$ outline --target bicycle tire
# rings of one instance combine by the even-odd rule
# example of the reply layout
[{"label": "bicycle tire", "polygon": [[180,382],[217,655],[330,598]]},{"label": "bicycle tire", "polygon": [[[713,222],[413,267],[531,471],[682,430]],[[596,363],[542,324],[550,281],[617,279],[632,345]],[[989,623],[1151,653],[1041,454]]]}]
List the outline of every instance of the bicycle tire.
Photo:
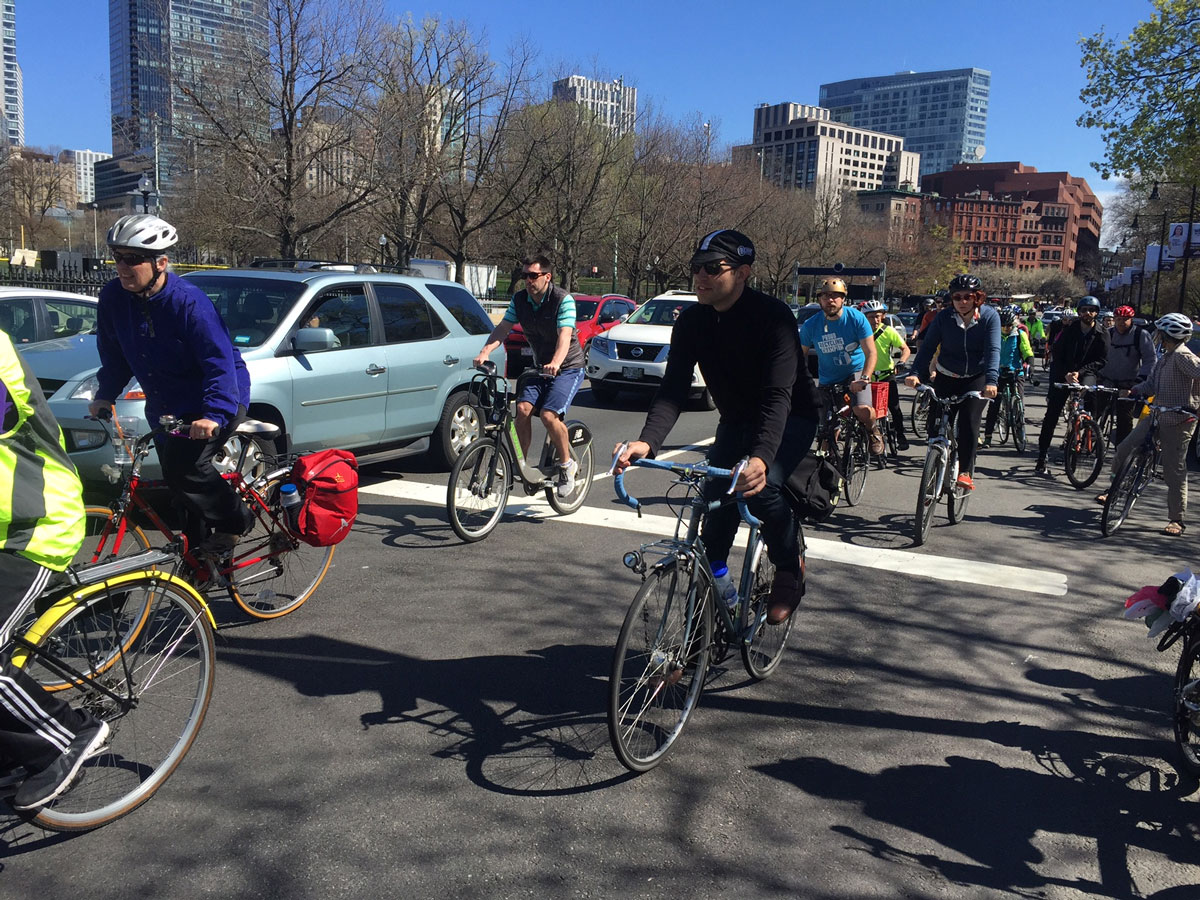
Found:
[{"label": "bicycle tire", "polygon": [[[68,596],[72,602],[55,604],[35,623],[30,642],[85,676],[74,679],[64,700],[108,722],[111,736],[100,752],[85,763],[72,788],[28,817],[43,829],[76,833],[91,830],[128,814],[151,798],[174,771],[195,741],[211,699],[215,666],[215,642],[208,612],[198,595],[177,578],[154,572],[138,572]],[[132,642],[125,647],[112,620],[119,614],[118,596],[133,617],[150,609]],[[36,679],[63,678],[34,653],[16,653],[13,661]],[[91,660],[116,658],[101,670],[92,666]],[[108,688],[118,699],[106,695],[100,688]],[[90,594],[82,603],[75,598]]]},{"label": "bicycle tire", "polygon": [[[494,438],[483,438],[468,446],[459,456],[451,470],[447,493],[447,512],[452,529],[459,538],[467,542],[479,541],[488,536],[502,518],[511,487],[511,477],[508,457]],[[490,474],[490,486],[486,481]]]},{"label": "bicycle tire", "polygon": [[915,437],[919,440],[928,437],[927,425],[930,403],[927,392],[921,391],[913,395],[910,416],[911,429]]},{"label": "bicycle tire", "polygon": [[1107,537],[1115,533],[1128,517],[1140,492],[1139,484],[1142,478],[1142,471],[1146,465],[1144,452],[1137,451],[1128,458],[1119,470],[1108,491],[1101,516],[1101,526],[1102,534]]},{"label": "bicycle tire", "polygon": [[1073,434],[1069,433],[1064,453],[1064,466],[1068,480],[1079,490],[1086,489],[1097,479],[1102,469],[1105,452],[1104,440],[1098,426],[1090,419],[1078,421],[1078,430]]},{"label": "bicycle tire", "polygon": [[1025,424],[1025,411],[1023,401],[1019,395],[1015,395],[1008,410],[1011,418],[1010,429],[1013,439],[1014,447],[1019,453],[1023,453],[1027,446],[1027,434]]},{"label": "bicycle tire", "polygon": [[1193,778],[1200,777],[1200,635],[1200,629],[1194,619],[1185,626],[1188,630],[1184,640],[1174,682],[1173,726],[1180,762],[1184,771]]},{"label": "bicycle tire", "polygon": [[658,765],[679,737],[698,701],[704,685],[713,633],[712,586],[707,580],[701,582],[702,594],[692,612],[693,630],[688,646],[684,647],[689,580],[673,560],[651,569],[627,612],[615,649],[609,684],[608,725],[611,744],[620,762],[633,772],[644,772]]},{"label": "bicycle tire", "polygon": [[1001,405],[996,419],[995,428],[995,440],[997,445],[1002,446],[1006,444],[1010,436],[1010,421],[1011,397],[1004,395],[999,401]]},{"label": "bicycle tire", "polygon": [[844,498],[848,507],[856,505],[863,496],[870,466],[870,456],[865,426],[856,420],[854,425],[848,428],[842,450],[842,473],[845,484]]},{"label": "bicycle tire", "polygon": [[[751,585],[749,596],[743,603],[742,627],[744,632],[757,622],[757,627],[751,640],[740,642],[743,664],[749,676],[756,680],[766,679],[775,671],[782,659],[796,616],[796,611],[782,623],[770,624],[766,620],[771,590],[774,582],[775,566],[770,560],[760,536],[755,549],[754,568],[754,579]],[[805,571],[805,546],[802,531],[799,531],[800,553],[802,578]],[[800,524],[797,520],[796,527],[800,530]]]},{"label": "bicycle tire", "polygon": [[336,546],[317,547],[303,542],[287,529],[288,513],[281,506],[279,488],[289,476],[277,475],[253,489],[267,507],[256,509],[256,524],[249,534],[240,540],[230,560],[221,566],[220,573],[227,579],[229,594],[239,608],[252,618],[261,620],[277,618],[295,611],[311,597],[327,574]]},{"label": "bicycle tire", "polygon": [[953,484],[947,495],[947,513],[950,524],[955,525],[959,524],[965,516],[966,509],[973,492]]},{"label": "bicycle tire", "polygon": [[583,504],[589,492],[594,477],[594,460],[593,445],[591,440],[581,448],[573,446],[570,448],[572,457],[578,466],[575,478],[575,489],[568,498],[560,498],[557,494],[556,486],[547,486],[545,493],[550,506],[560,515],[568,515],[579,509]]},{"label": "bicycle tire", "polygon": [[143,552],[150,548],[150,542],[143,530],[126,517],[125,530],[118,545],[116,541],[116,519],[113,510],[106,507],[85,507],[85,535],[83,543],[72,561],[72,565],[77,566],[109,561]]},{"label": "bicycle tire", "polygon": [[939,484],[944,476],[945,463],[943,455],[939,451],[930,450],[927,454],[924,465],[918,493],[915,521],[915,544],[919,546],[925,544],[939,498]]}]

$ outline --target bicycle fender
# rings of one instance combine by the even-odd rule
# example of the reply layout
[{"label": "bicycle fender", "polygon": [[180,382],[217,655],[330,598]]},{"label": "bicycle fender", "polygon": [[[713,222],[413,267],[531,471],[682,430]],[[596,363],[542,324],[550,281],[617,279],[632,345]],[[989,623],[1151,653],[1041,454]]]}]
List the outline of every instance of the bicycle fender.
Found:
[{"label": "bicycle fender", "polygon": [[[187,582],[175,575],[159,570],[142,570],[115,577],[66,593],[46,610],[22,636],[35,647],[65,615],[94,596],[125,584],[143,580],[148,572],[152,572],[159,580],[166,581],[181,589],[199,603],[214,631],[218,628],[215,619],[203,597]],[[18,645],[10,656],[14,668],[21,669],[28,663],[29,651]]]}]

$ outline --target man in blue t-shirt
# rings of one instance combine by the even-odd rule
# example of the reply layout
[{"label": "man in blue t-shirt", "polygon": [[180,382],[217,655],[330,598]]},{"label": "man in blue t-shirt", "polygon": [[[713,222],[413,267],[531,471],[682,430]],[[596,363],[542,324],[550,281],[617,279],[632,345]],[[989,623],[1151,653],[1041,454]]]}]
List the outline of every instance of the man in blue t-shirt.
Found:
[{"label": "man in blue t-shirt", "polygon": [[[884,452],[884,445],[876,425],[869,380],[876,367],[876,351],[872,328],[864,315],[855,309],[844,307],[847,290],[844,281],[837,278],[824,278],[818,288],[817,299],[825,315],[810,317],[800,329],[800,341],[805,358],[815,352],[818,358],[818,381],[823,388],[848,382],[855,415],[870,428],[871,453],[878,454]],[[829,402],[828,391],[822,391],[821,403]]]}]

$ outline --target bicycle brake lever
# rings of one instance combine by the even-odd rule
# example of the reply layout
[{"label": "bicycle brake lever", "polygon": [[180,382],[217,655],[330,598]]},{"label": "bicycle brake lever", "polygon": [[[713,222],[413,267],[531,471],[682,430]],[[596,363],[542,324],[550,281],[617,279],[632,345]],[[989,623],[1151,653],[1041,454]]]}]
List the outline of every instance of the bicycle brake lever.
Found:
[{"label": "bicycle brake lever", "polygon": [[731,481],[729,489],[725,492],[728,496],[735,492],[738,479],[748,464],[748,457],[745,457],[736,464],[731,472]]},{"label": "bicycle brake lever", "polygon": [[618,462],[621,457],[627,450],[630,442],[626,441],[619,446],[614,455],[608,473],[610,476],[614,474]]}]

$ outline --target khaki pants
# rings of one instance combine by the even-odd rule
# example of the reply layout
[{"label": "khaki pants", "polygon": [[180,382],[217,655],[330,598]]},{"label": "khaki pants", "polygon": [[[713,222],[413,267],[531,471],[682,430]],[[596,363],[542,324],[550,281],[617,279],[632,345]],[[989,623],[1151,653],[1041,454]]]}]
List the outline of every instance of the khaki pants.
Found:
[{"label": "khaki pants", "polygon": [[[1187,503],[1187,451],[1197,423],[1194,419],[1181,424],[1167,424],[1159,422],[1158,436],[1161,449],[1161,466],[1168,490],[1168,509],[1169,521],[1183,522]],[[1150,427],[1151,416],[1147,416],[1138,422],[1132,431],[1115,449],[1110,470],[1114,476],[1135,449],[1143,442]]]}]

